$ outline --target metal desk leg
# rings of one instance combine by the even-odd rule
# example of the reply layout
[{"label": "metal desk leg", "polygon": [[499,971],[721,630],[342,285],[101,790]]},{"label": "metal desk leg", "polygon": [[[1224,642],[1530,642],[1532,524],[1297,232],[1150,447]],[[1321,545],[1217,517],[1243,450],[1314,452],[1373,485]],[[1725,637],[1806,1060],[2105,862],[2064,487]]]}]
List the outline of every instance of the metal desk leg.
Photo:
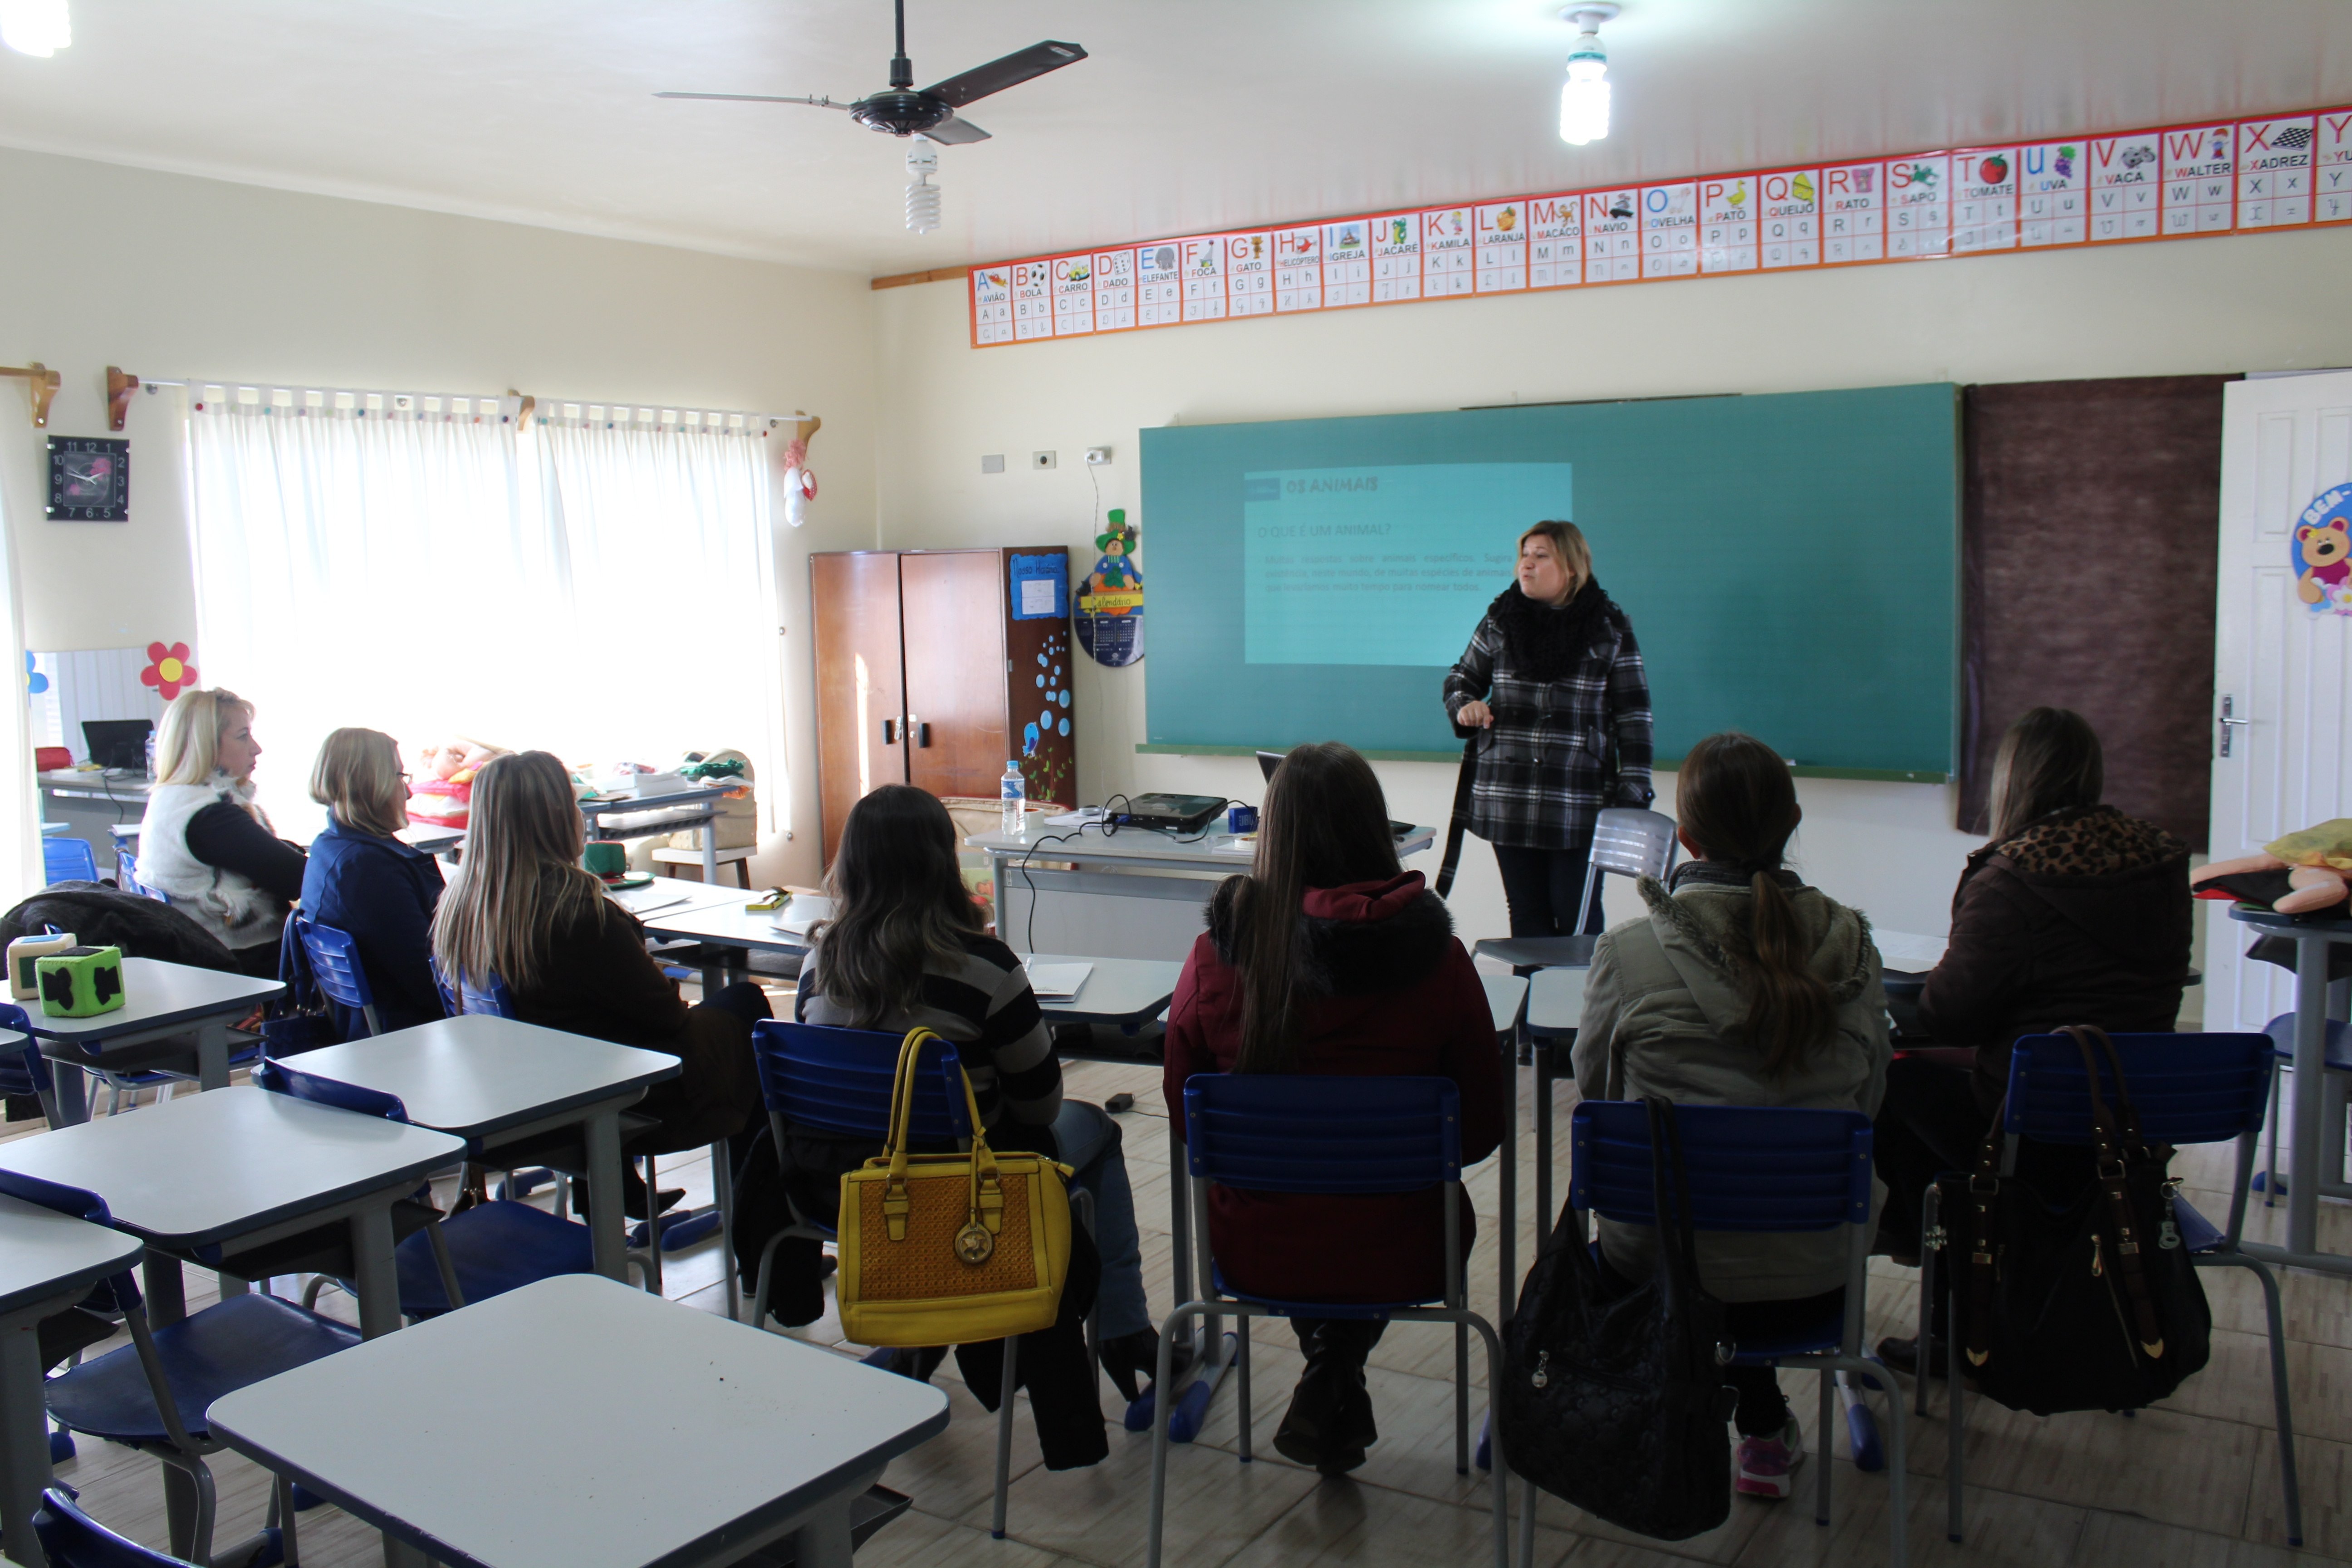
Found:
[{"label": "metal desk leg", "polygon": [[623,1208],[618,1109],[610,1107],[589,1117],[584,1124],[593,1259],[595,1272],[625,1284],[625,1224]]},{"label": "metal desk leg", "polygon": [[1535,1222],[1539,1235],[1546,1234],[1554,1217],[1551,1201],[1552,1184],[1553,1114],[1552,1071],[1553,1047],[1549,1039],[1537,1038],[1533,1053],[1533,1089],[1535,1100],[1533,1121],[1536,1170]]},{"label": "metal desk leg", "polygon": [[[184,1276],[179,1260],[150,1249],[142,1256],[142,1271],[145,1308],[152,1329],[182,1321],[186,1315]],[[168,1537],[173,1552],[184,1556],[193,1551],[198,1500],[194,1479],[178,1467],[163,1463],[161,1467],[165,1497]]]},{"label": "metal desk leg", "polygon": [[44,1568],[46,1559],[31,1528],[30,1521],[51,1478],[42,1371],[37,1342],[38,1310],[19,1313],[0,1329],[0,1541],[10,1559],[29,1568]]},{"label": "metal desk leg", "polygon": [[[354,1214],[350,1220],[354,1258],[362,1333],[371,1340],[401,1328],[401,1318],[392,1222],[388,1204]],[[424,1568],[426,1560],[423,1552],[386,1533],[382,1539],[385,1568]]]},{"label": "metal desk leg", "polygon": [[852,1568],[851,1523],[853,1501],[879,1478],[878,1470],[856,1479],[804,1518],[793,1535],[795,1568]]},{"label": "metal desk leg", "polygon": [[1517,1271],[1516,1266],[1517,1223],[1516,1215],[1518,1155],[1517,1116],[1517,1070],[1514,1047],[1507,1043],[1497,1047],[1503,1051],[1503,1136],[1499,1178],[1499,1210],[1497,1247],[1499,1264],[1497,1326],[1509,1318],[1514,1309]]},{"label": "metal desk leg", "polygon": [[700,830],[701,846],[700,849],[702,879],[705,886],[718,886],[718,866],[716,838],[717,817],[705,824]]},{"label": "metal desk leg", "polygon": [[224,1018],[214,1018],[200,1025],[196,1033],[196,1058],[200,1089],[205,1092],[229,1087],[229,1022]]},{"label": "metal desk leg", "polygon": [[79,1125],[89,1121],[88,1074],[77,1060],[48,1054],[49,1058],[58,1115],[56,1124],[61,1126]]},{"label": "metal desk leg", "polygon": [[2297,937],[2293,1092],[2287,1251],[2306,1254],[2315,1253],[2325,1063],[2325,1037],[2328,994],[2328,941],[2323,933]]}]

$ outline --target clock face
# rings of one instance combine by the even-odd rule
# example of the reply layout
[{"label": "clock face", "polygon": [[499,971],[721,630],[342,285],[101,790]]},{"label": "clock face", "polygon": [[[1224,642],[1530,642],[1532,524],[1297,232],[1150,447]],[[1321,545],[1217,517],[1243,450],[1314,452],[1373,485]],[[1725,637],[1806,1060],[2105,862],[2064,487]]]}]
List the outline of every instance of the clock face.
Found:
[{"label": "clock face", "polygon": [[52,520],[73,521],[127,520],[129,466],[128,442],[122,439],[53,437],[48,440],[49,486],[47,514]]}]

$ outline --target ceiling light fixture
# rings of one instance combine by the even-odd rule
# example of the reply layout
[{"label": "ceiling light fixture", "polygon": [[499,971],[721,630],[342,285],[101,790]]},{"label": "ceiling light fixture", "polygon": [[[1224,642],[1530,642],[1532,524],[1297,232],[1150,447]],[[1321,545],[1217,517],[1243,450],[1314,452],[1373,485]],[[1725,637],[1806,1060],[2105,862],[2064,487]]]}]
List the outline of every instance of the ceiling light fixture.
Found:
[{"label": "ceiling light fixture", "polygon": [[929,177],[939,170],[938,146],[928,137],[918,133],[910,137],[904,164],[911,181],[906,187],[906,227],[918,234],[932,232],[940,227],[941,208],[941,188],[929,184]]},{"label": "ceiling light fixture", "polygon": [[1566,143],[1581,146],[1608,136],[1610,122],[1611,87],[1607,78],[1607,55],[1599,37],[1600,26],[1620,16],[1620,5],[1591,2],[1562,10],[1561,18],[1578,26],[1579,35],[1567,62],[1567,79],[1561,89],[1559,135]]},{"label": "ceiling light fixture", "polygon": [[68,0],[0,0],[0,43],[16,51],[35,58],[48,58],[72,43]]}]

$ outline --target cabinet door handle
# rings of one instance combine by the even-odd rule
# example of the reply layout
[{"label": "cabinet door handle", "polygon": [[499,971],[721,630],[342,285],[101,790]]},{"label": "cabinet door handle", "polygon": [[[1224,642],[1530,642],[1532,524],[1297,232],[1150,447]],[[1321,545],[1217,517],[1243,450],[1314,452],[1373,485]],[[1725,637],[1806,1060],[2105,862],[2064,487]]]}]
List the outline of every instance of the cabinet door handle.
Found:
[{"label": "cabinet door handle", "polygon": [[928,722],[921,722],[917,727],[919,747],[929,748],[931,743],[931,725]]},{"label": "cabinet door handle", "polygon": [[881,721],[882,741],[885,745],[894,744],[898,742],[896,721],[887,718]]}]

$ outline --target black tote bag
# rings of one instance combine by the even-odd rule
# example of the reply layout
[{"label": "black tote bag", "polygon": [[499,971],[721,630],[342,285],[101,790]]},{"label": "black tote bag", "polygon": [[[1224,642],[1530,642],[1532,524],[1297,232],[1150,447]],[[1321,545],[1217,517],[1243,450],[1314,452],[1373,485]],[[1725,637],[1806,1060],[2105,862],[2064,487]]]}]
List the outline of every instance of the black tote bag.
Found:
[{"label": "black tote bag", "polygon": [[1699,1286],[1686,1175],[1672,1107],[1663,1100],[1648,1099],[1654,1200],[1660,1239],[1652,1278],[1644,1283],[1613,1284],[1601,1274],[1575,1211],[1565,1209],[1527,1279],[1517,1310],[1503,1330],[1506,1363],[1497,1421],[1508,1466],[1555,1495],[1617,1526],[1661,1540],[1684,1540],[1721,1524],[1728,1516],[1731,1483],[1728,1423],[1738,1396],[1724,1382],[1724,1307]]},{"label": "black tote bag", "polygon": [[[2063,1411],[2137,1409],[2161,1400],[2209,1361],[2210,1309],[2172,1215],[2174,1183],[2143,1141],[2118,1054],[2103,1029],[2069,1026],[2089,1075],[2097,1174],[2071,1202],[2054,1207],[2027,1182],[1998,1173],[2004,1134],[1997,1116],[1970,1173],[1942,1177],[1938,1205],[1942,1279],[1958,1288],[1951,1331],[1963,1348],[1962,1370],[1983,1395],[2004,1406],[2045,1415]],[[2106,1056],[2117,1090],[2119,1115],[2104,1102],[2093,1044]]]}]

